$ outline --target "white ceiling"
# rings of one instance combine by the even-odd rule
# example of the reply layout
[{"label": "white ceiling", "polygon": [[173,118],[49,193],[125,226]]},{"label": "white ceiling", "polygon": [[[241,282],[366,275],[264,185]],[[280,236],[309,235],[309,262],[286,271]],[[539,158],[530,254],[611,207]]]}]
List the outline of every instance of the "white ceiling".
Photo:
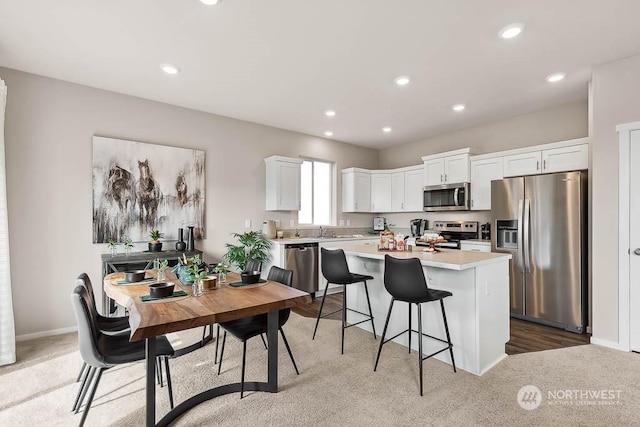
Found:
[{"label": "white ceiling", "polygon": [[[1,0],[0,5],[0,65],[99,88],[323,137],[326,130],[334,131],[333,139],[379,149],[562,104],[586,99],[592,67],[640,52],[640,1],[636,0],[287,0],[225,0],[217,6],[205,6],[197,0]],[[516,39],[504,40],[496,36],[500,28],[515,22],[525,23],[525,31]],[[174,63],[183,71],[175,77],[160,72],[159,63]],[[557,71],[567,72],[567,79],[555,84],[546,83],[545,76]],[[398,75],[412,76],[409,86],[400,89],[392,81]],[[463,113],[454,113],[450,107],[458,102],[468,105]],[[338,111],[334,119],[323,116],[326,108]],[[389,135],[380,131],[383,126],[394,127]]]}]

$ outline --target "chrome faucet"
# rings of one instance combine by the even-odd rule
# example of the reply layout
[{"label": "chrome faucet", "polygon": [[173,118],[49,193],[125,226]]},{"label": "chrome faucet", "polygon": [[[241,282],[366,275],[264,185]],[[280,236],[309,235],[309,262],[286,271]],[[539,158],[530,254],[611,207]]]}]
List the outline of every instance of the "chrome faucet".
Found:
[{"label": "chrome faucet", "polygon": [[319,237],[325,237],[326,235],[326,229],[325,229],[321,226],[320,225]]}]

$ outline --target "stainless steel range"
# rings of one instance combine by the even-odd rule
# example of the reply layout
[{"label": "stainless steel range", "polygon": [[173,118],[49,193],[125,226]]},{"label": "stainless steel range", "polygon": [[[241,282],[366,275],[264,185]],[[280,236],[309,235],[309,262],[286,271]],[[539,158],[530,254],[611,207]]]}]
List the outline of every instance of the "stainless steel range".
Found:
[{"label": "stainless steel range", "polygon": [[[479,235],[478,231],[479,227],[477,221],[433,221],[429,229],[437,232],[448,242],[436,244],[436,247],[455,249],[460,249],[460,241],[470,239],[478,239]],[[428,246],[428,243],[424,242],[416,242],[416,246]]]}]

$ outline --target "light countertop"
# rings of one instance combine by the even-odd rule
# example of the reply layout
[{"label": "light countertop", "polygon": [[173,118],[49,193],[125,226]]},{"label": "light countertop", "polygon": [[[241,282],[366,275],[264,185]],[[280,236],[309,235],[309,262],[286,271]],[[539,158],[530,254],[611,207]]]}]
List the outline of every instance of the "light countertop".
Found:
[{"label": "light countertop", "polygon": [[423,266],[441,268],[453,270],[463,270],[493,263],[506,261],[512,258],[511,254],[486,252],[466,251],[454,249],[443,249],[439,252],[424,252],[422,248],[416,248],[412,251],[380,251],[373,245],[350,244],[343,247],[344,253],[365,258],[384,260],[385,255],[389,255],[400,259],[415,258],[420,259]]},{"label": "light countertop", "polygon": [[345,241],[368,240],[379,239],[379,235],[351,235],[353,236],[335,237],[298,237],[300,238],[291,237],[279,239],[268,239],[272,242],[278,244],[285,244],[308,243],[313,243],[334,242]]}]

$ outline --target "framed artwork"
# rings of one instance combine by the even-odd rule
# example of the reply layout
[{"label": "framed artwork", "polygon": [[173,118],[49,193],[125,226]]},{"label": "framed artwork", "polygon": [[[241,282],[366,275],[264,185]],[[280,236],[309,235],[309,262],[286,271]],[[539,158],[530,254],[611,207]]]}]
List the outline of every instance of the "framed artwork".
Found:
[{"label": "framed artwork", "polygon": [[92,173],[93,195],[93,243],[105,243],[112,239],[120,243],[129,238],[136,242],[149,241],[150,230],[159,230],[167,240],[177,240],[178,228],[195,227],[195,238],[202,239],[205,235],[205,177],[204,173],[205,151],[180,148],[94,136]]}]

